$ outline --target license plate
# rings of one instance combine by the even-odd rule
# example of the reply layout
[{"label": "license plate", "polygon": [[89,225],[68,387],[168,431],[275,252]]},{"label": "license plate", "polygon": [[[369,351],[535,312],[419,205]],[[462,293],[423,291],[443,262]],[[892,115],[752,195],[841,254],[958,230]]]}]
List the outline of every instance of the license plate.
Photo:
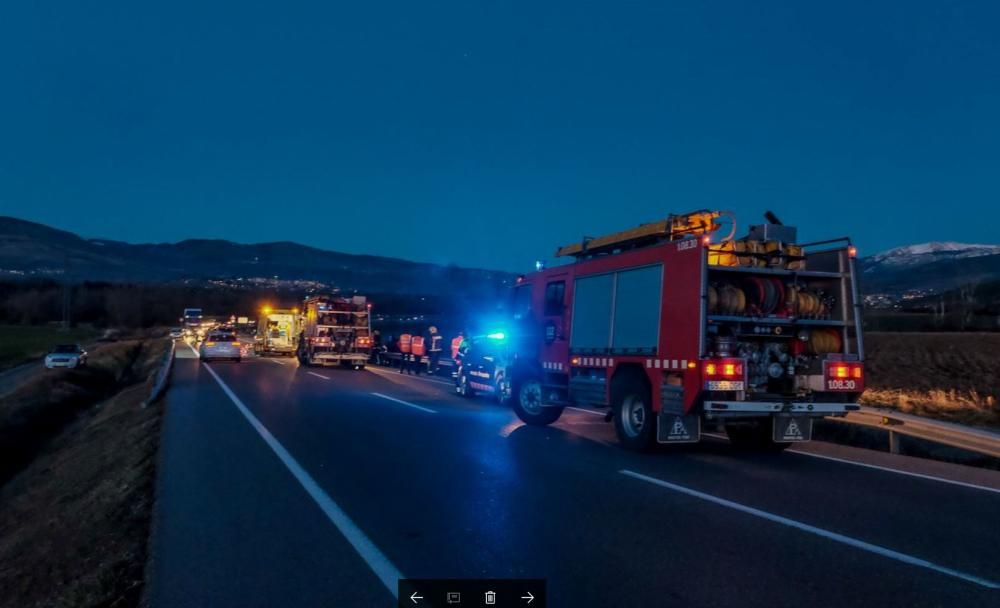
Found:
[{"label": "license plate", "polygon": [[740,391],[744,390],[744,381],[707,381],[708,390],[715,391]]}]

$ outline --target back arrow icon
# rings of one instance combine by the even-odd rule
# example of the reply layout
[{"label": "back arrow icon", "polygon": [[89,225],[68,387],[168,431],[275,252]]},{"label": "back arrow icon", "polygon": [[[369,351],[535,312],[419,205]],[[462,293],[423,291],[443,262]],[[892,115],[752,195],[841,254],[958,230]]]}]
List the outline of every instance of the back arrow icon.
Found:
[{"label": "back arrow icon", "polygon": [[526,592],[527,596],[523,596],[519,599],[525,599],[527,600],[526,604],[530,604],[533,601],[534,597],[530,592]]},{"label": "back arrow icon", "polygon": [[411,601],[415,604],[417,604],[419,599],[424,599],[423,596],[420,596],[416,594],[419,593],[415,591],[410,597]]}]

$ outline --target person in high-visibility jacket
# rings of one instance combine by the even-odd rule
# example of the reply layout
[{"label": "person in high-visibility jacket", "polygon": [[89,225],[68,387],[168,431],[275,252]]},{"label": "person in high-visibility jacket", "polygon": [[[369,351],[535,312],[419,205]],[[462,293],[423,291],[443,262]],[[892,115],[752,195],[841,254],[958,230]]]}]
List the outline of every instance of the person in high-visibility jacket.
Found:
[{"label": "person in high-visibility jacket", "polygon": [[438,332],[436,326],[430,326],[428,330],[429,336],[429,343],[428,348],[429,362],[428,373],[435,376],[439,371],[439,362],[443,349],[443,338]]},{"label": "person in high-visibility jacket", "polygon": [[424,336],[418,334],[412,336],[411,351],[411,364],[409,372],[416,375],[419,375],[422,367],[422,358],[426,353]]},{"label": "person in high-visibility jacket", "polygon": [[401,354],[399,373],[404,373],[408,368],[412,350],[412,335],[408,333],[400,334],[399,341],[399,350]]},{"label": "person in high-visibility jacket", "polygon": [[451,358],[457,362],[458,360],[459,351],[464,340],[464,332],[459,332],[458,335],[451,340]]}]

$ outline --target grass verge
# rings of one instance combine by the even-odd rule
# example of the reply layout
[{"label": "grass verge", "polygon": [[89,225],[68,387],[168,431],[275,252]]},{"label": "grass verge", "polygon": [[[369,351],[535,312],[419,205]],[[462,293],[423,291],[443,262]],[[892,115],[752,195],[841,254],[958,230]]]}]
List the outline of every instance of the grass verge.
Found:
[{"label": "grass verge", "polygon": [[68,330],[64,330],[56,326],[22,326],[0,325],[0,371],[44,356],[54,345],[62,343],[83,343],[92,341],[99,335],[98,331],[91,328],[72,328]]},{"label": "grass verge", "polygon": [[[18,455],[21,465],[0,491],[0,590],[0,607],[65,606],[82,607],[139,605],[152,509],[161,407],[140,408],[166,349],[165,341],[149,342],[135,341],[105,346],[95,351],[90,370],[58,370],[58,376],[41,377],[18,389],[0,408],[0,433],[32,438],[20,442]],[[100,388],[110,382],[112,389]]]},{"label": "grass verge", "polygon": [[862,404],[887,408],[962,424],[1000,428],[1000,334],[970,333],[897,333],[871,332],[865,335],[868,387],[862,399]]}]

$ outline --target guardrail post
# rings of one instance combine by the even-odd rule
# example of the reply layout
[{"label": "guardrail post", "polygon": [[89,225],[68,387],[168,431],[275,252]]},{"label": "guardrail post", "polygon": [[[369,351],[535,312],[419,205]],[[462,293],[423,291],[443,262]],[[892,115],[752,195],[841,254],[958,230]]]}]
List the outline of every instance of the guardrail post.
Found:
[{"label": "guardrail post", "polygon": [[900,454],[900,438],[899,434],[892,430],[889,430],[889,450],[891,454]]}]

